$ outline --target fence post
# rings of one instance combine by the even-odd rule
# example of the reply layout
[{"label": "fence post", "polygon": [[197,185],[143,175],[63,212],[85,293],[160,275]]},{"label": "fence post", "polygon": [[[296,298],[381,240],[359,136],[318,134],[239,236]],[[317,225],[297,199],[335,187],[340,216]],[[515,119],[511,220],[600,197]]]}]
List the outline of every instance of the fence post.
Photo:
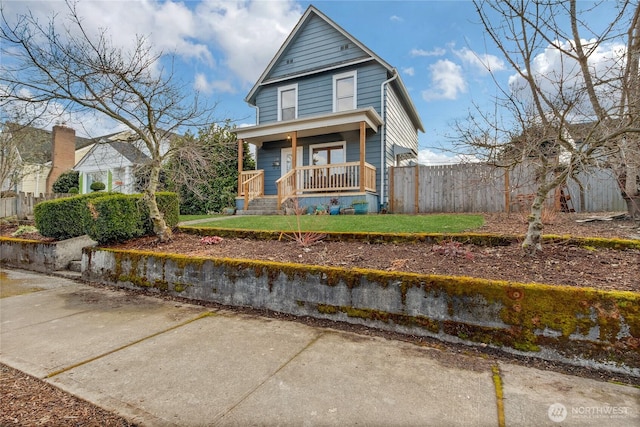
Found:
[{"label": "fence post", "polygon": [[504,189],[505,209],[506,214],[510,214],[510,178],[509,172],[510,174],[509,168],[505,168],[504,171]]},{"label": "fence post", "polygon": [[389,170],[389,176],[388,195],[389,201],[388,208],[388,212],[393,213],[395,212],[394,199],[395,195],[394,184],[395,167],[390,165]]},{"label": "fence post", "polygon": [[419,185],[420,167],[419,165],[415,165],[415,176],[414,197],[414,214],[418,214],[420,209],[419,208],[419,192],[420,190]]},{"label": "fence post", "polygon": [[21,191],[21,192],[18,193],[16,211],[16,215],[18,220],[23,220],[27,219],[25,206],[26,202],[26,197],[25,193]]}]

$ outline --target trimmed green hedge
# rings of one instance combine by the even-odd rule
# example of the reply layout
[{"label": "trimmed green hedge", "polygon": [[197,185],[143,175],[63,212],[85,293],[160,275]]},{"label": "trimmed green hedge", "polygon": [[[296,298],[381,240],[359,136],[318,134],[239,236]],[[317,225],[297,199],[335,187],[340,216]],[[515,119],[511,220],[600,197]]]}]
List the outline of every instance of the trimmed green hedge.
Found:
[{"label": "trimmed green hedge", "polygon": [[142,236],[144,232],[142,225],[142,219],[138,205],[141,197],[119,194],[115,194],[94,199],[89,201],[89,210],[92,214],[93,220],[89,222],[85,229],[86,233],[94,240],[102,244],[105,243],[125,241],[134,237]]},{"label": "trimmed green hedge", "polygon": [[34,214],[35,224],[40,233],[44,236],[62,240],[80,236],[86,234],[85,229],[88,224],[91,220],[91,216],[87,206],[87,202],[98,197],[104,197],[106,193],[92,193],[47,201],[37,204],[34,208]]},{"label": "trimmed green hedge", "polygon": [[[106,243],[122,241],[136,237],[153,234],[153,228],[146,205],[141,194],[125,195],[118,193],[93,193],[84,195],[43,202],[37,205],[34,210],[36,226],[42,235],[62,240],[86,234],[100,243]],[[158,205],[168,226],[175,227],[179,221],[179,205],[177,193],[160,192],[155,194]]]}]

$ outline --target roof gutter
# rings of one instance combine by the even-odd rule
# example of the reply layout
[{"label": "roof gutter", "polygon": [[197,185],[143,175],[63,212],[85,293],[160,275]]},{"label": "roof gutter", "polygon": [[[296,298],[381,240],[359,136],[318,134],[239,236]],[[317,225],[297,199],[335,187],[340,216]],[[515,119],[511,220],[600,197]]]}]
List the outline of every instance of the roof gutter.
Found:
[{"label": "roof gutter", "polygon": [[380,205],[383,206],[385,199],[385,175],[387,171],[386,162],[386,114],[385,89],[387,85],[398,78],[398,72],[394,67],[392,70],[393,76],[385,81],[381,85],[381,94],[380,98],[381,102],[381,115],[382,119],[381,140],[381,175],[380,192]]}]

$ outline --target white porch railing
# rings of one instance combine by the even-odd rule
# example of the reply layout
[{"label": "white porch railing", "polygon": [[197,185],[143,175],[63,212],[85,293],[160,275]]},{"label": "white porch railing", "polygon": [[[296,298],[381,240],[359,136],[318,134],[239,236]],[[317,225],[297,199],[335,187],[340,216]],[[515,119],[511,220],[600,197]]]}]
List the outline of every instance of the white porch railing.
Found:
[{"label": "white porch railing", "polygon": [[289,198],[302,194],[329,192],[356,192],[361,191],[376,192],[376,168],[365,162],[364,175],[360,176],[360,162],[351,162],[316,166],[301,166],[289,172],[276,181],[278,194],[278,206]]},{"label": "white porch railing", "polygon": [[240,196],[244,196],[244,210],[247,210],[250,201],[264,194],[264,170],[255,170],[251,171],[243,171],[241,174]]}]

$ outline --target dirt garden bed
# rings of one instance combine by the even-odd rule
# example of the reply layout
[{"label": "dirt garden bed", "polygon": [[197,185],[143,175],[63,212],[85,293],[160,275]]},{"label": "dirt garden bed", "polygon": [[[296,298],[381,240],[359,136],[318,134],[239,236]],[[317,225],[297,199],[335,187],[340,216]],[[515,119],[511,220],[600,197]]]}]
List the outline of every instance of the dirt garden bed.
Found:
[{"label": "dirt garden bed", "polygon": [[[112,246],[122,249],[184,254],[193,256],[238,258],[350,268],[366,268],[379,270],[476,277],[490,279],[591,287],[612,290],[640,291],[640,249],[620,250],[574,246],[562,241],[546,242],[542,253],[534,257],[524,256],[518,242],[505,246],[484,247],[445,240],[441,243],[371,244],[359,242],[333,242],[321,241],[309,247],[302,247],[285,235],[281,241],[264,241],[249,239],[224,238],[218,243],[208,244],[198,235],[176,232],[171,243],[158,243],[154,237],[143,238]],[[560,215],[544,228],[546,234],[625,239],[633,238],[639,231],[632,220],[599,221],[580,223],[575,221],[587,215],[566,214]],[[472,232],[521,235],[526,231],[526,224],[520,215],[486,214],[486,225]]]}]

